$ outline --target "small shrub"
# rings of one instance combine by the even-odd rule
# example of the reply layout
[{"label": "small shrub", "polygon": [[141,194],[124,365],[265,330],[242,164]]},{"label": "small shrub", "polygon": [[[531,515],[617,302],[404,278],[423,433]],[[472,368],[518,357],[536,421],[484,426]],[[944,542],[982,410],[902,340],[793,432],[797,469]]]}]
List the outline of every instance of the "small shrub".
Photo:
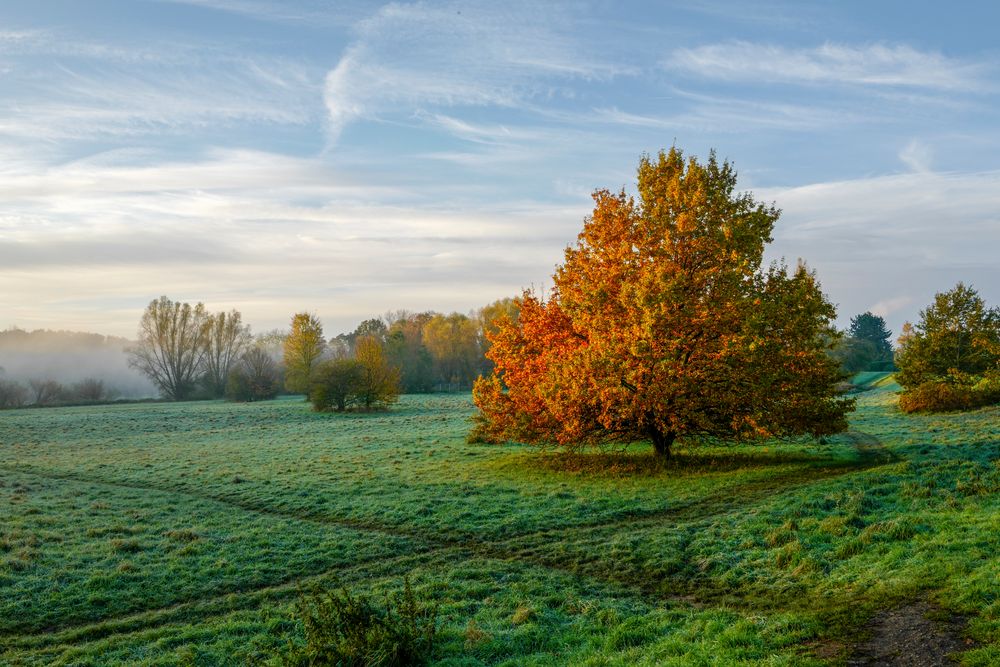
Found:
[{"label": "small shrub", "polygon": [[437,629],[438,606],[419,602],[412,590],[409,580],[405,579],[402,595],[386,596],[381,604],[364,595],[353,595],[345,588],[331,591],[316,589],[300,598],[298,609],[305,631],[305,645],[291,645],[279,659],[278,664],[289,666],[383,667],[426,664],[432,657]]},{"label": "small shrub", "polygon": [[317,368],[312,377],[309,397],[314,409],[318,411],[328,411],[333,410],[341,412],[357,404],[359,400],[358,396],[364,373],[364,367],[359,361],[352,359],[335,359],[323,363]]},{"label": "small shrub", "polygon": [[15,408],[22,407],[28,403],[29,399],[29,395],[28,388],[16,381],[0,378],[0,408]]},{"label": "small shrub", "polygon": [[113,393],[105,386],[103,380],[91,377],[82,380],[71,387],[70,392],[71,400],[87,402],[100,402],[109,399]]},{"label": "small shrub", "polygon": [[980,396],[971,386],[942,381],[928,381],[900,394],[899,406],[902,411],[907,413],[922,412],[940,412],[968,410],[981,407]]},{"label": "small shrub", "polygon": [[277,395],[281,384],[279,371],[276,363],[264,349],[255,346],[243,354],[239,362],[229,375],[225,389],[225,397],[229,400],[239,402],[250,402],[274,399]]}]

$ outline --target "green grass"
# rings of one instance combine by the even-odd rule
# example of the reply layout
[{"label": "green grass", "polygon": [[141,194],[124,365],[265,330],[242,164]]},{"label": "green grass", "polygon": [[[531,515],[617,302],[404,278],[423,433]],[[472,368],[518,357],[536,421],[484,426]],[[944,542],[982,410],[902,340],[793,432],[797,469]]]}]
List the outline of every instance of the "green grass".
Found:
[{"label": "green grass", "polygon": [[852,431],[822,444],[807,440],[679,449],[677,460],[662,465],[642,446],[581,456],[464,443],[472,408],[468,396],[404,397],[396,410],[379,415],[314,414],[304,402],[144,404],[10,411],[0,414],[0,665],[247,664],[302,636],[293,611],[298,592],[311,585],[342,585],[372,594],[400,590],[408,574],[417,593],[439,603],[443,622],[438,660],[445,665],[837,664],[828,647],[847,641],[879,610],[925,596],[944,610],[967,615],[976,646],[962,656],[968,665],[1000,662],[1000,410],[938,416],[904,416],[896,410],[892,382],[872,377],[852,419]]}]

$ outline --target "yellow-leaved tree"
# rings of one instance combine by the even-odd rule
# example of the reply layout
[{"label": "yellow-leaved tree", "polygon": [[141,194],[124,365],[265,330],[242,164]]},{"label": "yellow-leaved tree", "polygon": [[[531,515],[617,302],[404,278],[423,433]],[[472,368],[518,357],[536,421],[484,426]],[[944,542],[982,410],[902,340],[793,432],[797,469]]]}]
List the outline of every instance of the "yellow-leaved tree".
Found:
[{"label": "yellow-leaved tree", "polygon": [[648,440],[660,456],[668,457],[676,439],[741,438],[835,433],[844,429],[853,401],[837,394],[838,366],[826,353],[835,313],[814,276],[801,262],[793,271],[778,263],[763,269],[764,250],[780,211],[735,191],[736,173],[728,162],[718,163],[713,153],[704,165],[675,149],[642,159],[638,171],[638,201],[623,192],[596,191],[594,211],[553,277],[554,287],[545,301],[529,291],[522,296],[518,320],[502,318],[496,331],[489,334],[494,373],[477,381],[473,398],[480,411],[475,437],[496,442],[508,440],[579,447],[591,444]]},{"label": "yellow-leaved tree", "polygon": [[321,358],[326,346],[321,323],[315,315],[305,312],[294,314],[291,321],[291,329],[283,344],[284,362],[286,369],[285,384],[288,391],[296,393],[308,393],[310,387],[311,375]]}]

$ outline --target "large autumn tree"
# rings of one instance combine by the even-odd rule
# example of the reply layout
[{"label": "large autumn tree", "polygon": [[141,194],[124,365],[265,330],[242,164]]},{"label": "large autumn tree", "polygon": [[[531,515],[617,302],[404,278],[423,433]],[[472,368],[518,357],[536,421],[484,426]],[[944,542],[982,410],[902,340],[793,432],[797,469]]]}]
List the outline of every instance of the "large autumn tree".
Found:
[{"label": "large autumn tree", "polygon": [[777,263],[762,269],[764,250],[780,211],[736,190],[736,173],[728,162],[718,163],[713,153],[704,164],[674,148],[653,158],[643,156],[638,169],[638,200],[623,192],[596,191],[594,211],[553,277],[554,287],[545,300],[528,291],[521,297],[518,321],[503,317],[490,337],[494,374],[477,382],[473,397],[480,410],[477,436],[488,440],[562,444],[570,447],[647,439],[659,455],[668,456],[677,438],[743,438],[835,433],[846,428],[845,415],[854,402],[837,394],[838,366],[824,351],[833,332],[834,307],[825,299],[815,278],[801,263],[793,270]]}]

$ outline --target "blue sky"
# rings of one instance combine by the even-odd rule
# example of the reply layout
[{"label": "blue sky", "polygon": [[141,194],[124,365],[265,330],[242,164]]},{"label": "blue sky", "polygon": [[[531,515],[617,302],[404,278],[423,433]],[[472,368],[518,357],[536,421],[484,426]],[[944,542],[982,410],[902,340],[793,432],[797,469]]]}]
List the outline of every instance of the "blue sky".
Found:
[{"label": "blue sky", "polygon": [[869,309],[884,315],[895,332],[939,291],[965,280],[1000,305],[1000,48],[995,3],[834,2],[534,3],[398,3],[253,0],[4,1],[0,8],[0,172],[0,326],[77,329],[132,336],[144,305],[161,294],[219,309],[239,308],[257,331],[285,325],[296,310],[317,312],[331,336],[390,309],[466,311],[531,286],[544,287],[591,207],[594,188],[632,188],[638,157],[674,145],[702,157],[712,148],[735,164],[742,187],[783,209],[770,257],[804,258],[816,272],[843,320]]}]

